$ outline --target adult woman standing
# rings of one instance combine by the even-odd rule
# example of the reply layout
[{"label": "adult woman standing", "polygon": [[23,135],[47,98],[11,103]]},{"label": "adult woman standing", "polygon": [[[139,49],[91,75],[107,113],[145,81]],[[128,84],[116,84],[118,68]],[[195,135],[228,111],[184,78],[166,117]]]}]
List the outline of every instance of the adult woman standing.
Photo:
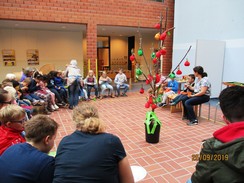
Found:
[{"label": "adult woman standing", "polygon": [[77,66],[77,60],[72,59],[70,62],[70,66],[69,64],[66,69],[65,74],[68,78],[67,83],[68,87],[69,101],[69,109],[73,109],[74,107],[78,105],[79,97],[80,86],[81,76],[80,70]]},{"label": "adult woman standing", "polygon": [[188,119],[189,119],[189,122],[186,124],[189,125],[197,125],[198,123],[198,121],[194,112],[193,107],[194,105],[198,105],[209,101],[210,100],[211,90],[211,84],[208,79],[207,77],[207,73],[205,73],[203,67],[199,66],[197,66],[193,68],[194,74],[196,78],[194,87],[188,86],[186,87],[189,89],[194,91],[191,95],[187,95],[189,96],[184,100],[182,101],[184,109],[184,114],[183,118]]},{"label": "adult woman standing", "polygon": [[83,103],[74,108],[73,115],[73,120],[76,124],[76,131],[70,135],[63,138],[58,147],[55,164],[54,183],[86,182],[87,183],[101,182],[112,183],[130,183],[134,182],[132,174],[126,154],[123,145],[118,137],[108,133],[105,133],[104,125],[99,118],[97,109],[87,103]]}]

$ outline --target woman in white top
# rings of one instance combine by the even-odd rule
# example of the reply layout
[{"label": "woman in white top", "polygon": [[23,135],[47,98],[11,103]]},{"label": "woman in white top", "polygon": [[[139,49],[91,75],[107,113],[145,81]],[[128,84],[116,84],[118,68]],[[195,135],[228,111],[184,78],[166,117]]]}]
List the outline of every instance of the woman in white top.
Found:
[{"label": "woman in white top", "polygon": [[199,66],[197,66],[193,68],[194,74],[196,78],[194,87],[188,86],[187,86],[189,90],[193,90],[195,91],[184,100],[182,101],[184,109],[184,116],[183,118],[189,119],[189,123],[188,121],[187,125],[197,125],[198,123],[198,121],[194,112],[193,107],[194,105],[198,105],[209,101],[210,100],[211,90],[211,84],[208,79],[207,77],[207,73],[205,72],[204,71],[203,67]]},{"label": "woman in white top", "polygon": [[74,107],[78,105],[79,99],[80,87],[81,75],[80,70],[77,66],[77,61],[73,59],[70,61],[70,65],[68,65],[66,69],[65,74],[68,78],[67,81],[69,97],[69,109],[73,109]]}]

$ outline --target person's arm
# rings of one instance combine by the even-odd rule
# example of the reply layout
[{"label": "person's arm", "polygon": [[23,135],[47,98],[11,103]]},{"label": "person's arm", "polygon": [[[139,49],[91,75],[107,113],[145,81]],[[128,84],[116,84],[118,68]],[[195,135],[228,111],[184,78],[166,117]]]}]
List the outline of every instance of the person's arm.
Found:
[{"label": "person's arm", "polygon": [[97,85],[97,80],[95,76],[93,76],[94,80],[94,85]]},{"label": "person's arm", "polygon": [[53,160],[49,160],[49,161],[40,173],[39,175],[39,179],[38,182],[41,183],[51,183],[53,182],[54,172],[54,158]]},{"label": "person's arm", "polygon": [[119,84],[118,79],[118,73],[115,77],[114,82],[115,84]]},{"label": "person's arm", "polygon": [[203,88],[202,86],[200,92],[197,93],[189,96],[190,97],[195,97],[205,95],[205,94],[208,89],[208,87],[207,86],[203,86]]},{"label": "person's arm", "polygon": [[178,91],[178,87],[179,85],[177,81],[174,81],[173,84],[172,89],[175,93],[176,92]]},{"label": "person's arm", "polygon": [[118,165],[119,171],[120,183],[134,183],[134,179],[132,173],[131,168],[129,164],[129,162],[127,158],[128,157],[124,157],[119,163],[119,167]]}]

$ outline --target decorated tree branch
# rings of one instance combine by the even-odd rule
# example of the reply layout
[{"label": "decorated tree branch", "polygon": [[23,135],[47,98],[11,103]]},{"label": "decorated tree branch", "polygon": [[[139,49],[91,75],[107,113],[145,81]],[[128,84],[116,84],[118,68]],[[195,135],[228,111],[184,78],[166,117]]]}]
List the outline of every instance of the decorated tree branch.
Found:
[{"label": "decorated tree branch", "polygon": [[[146,104],[145,105],[146,109],[151,107],[152,110],[147,112],[146,117],[145,125],[146,131],[146,141],[150,143],[157,143],[159,139],[158,138],[154,139],[155,135],[159,133],[160,129],[161,123],[154,111],[157,107],[159,100],[162,95],[160,97],[158,90],[160,89],[155,85],[160,82],[161,76],[161,72],[160,68],[162,68],[162,64],[161,59],[167,54],[166,50],[164,46],[165,41],[166,37],[171,35],[171,31],[173,31],[175,27],[173,27],[166,29],[167,23],[167,10],[166,13],[166,19],[163,28],[163,18],[161,14],[159,23],[155,24],[154,28],[158,30],[154,37],[158,42],[158,48],[153,48],[151,55],[151,61],[153,64],[153,69],[150,69],[149,64],[143,51],[142,37],[139,31],[139,48],[137,52],[139,57],[143,57],[148,73],[148,75],[145,74],[140,67],[139,63],[137,62],[136,55],[133,49],[131,52],[130,61],[136,65],[136,79],[139,79],[139,76],[143,76],[145,80],[145,84],[150,86]],[[173,70],[168,74],[162,82],[163,84],[167,79],[175,74],[174,72],[177,70],[176,74],[180,75],[183,73],[180,69],[180,64],[184,61],[192,47],[190,46],[183,57]],[[139,92],[143,95],[144,92],[143,84]],[[189,66],[190,64],[187,58],[184,65]]]}]

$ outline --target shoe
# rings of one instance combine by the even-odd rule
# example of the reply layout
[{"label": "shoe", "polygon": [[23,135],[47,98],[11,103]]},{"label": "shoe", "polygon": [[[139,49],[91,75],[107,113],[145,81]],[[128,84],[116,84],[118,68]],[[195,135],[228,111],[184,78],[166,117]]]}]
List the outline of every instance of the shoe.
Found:
[{"label": "shoe", "polygon": [[45,101],[43,100],[39,100],[39,103],[41,106],[45,104]]},{"label": "shoe", "polygon": [[73,110],[73,106],[69,106],[69,109]]},{"label": "shoe", "polygon": [[177,104],[174,102],[169,103],[170,106],[175,106]]},{"label": "shoe", "polygon": [[45,110],[44,113],[46,115],[50,115],[52,113],[47,110]]},{"label": "shoe", "polygon": [[124,93],[121,95],[127,97],[126,93]]},{"label": "shoe", "polygon": [[39,100],[35,100],[35,98],[32,103],[32,105],[36,106],[37,105],[38,105],[40,101]]},{"label": "shoe", "polygon": [[196,120],[193,120],[187,123],[188,126],[198,125],[198,120],[194,119]]},{"label": "shoe", "polygon": [[115,98],[112,94],[111,97],[111,98]]},{"label": "shoe", "polygon": [[58,110],[59,108],[55,103],[54,106],[55,110]]},{"label": "shoe", "polygon": [[182,119],[183,120],[188,120],[188,117],[187,116],[183,116]]},{"label": "shoe", "polygon": [[168,104],[164,103],[161,103],[157,106],[162,107],[164,107]]}]

